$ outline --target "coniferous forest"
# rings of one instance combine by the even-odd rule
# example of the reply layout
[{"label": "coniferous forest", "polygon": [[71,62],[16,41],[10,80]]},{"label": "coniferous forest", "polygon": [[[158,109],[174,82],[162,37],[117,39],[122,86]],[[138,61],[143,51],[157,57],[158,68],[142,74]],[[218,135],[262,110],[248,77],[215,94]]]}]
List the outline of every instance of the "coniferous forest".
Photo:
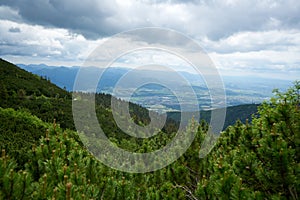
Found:
[{"label": "coniferous forest", "polygon": [[[143,173],[129,173],[118,171],[104,165],[91,155],[81,141],[75,129],[72,119],[72,94],[54,85],[45,77],[40,77],[29,73],[4,60],[0,60],[0,147],[1,151],[0,160],[0,199],[150,199],[290,199],[300,199],[300,82],[296,80],[293,86],[286,91],[274,90],[274,98],[260,105],[256,114],[244,123],[238,120],[235,124],[227,127],[222,133],[217,143],[209,154],[203,158],[199,158],[199,151],[208,129],[208,123],[204,121],[198,122],[192,119],[186,130],[197,125],[197,134],[192,144],[180,158],[167,167],[153,172]],[[103,94],[96,94],[96,111],[98,119],[109,139],[121,148],[134,152],[150,152],[165,146],[174,136],[178,128],[178,124],[170,119],[160,133],[148,139],[137,139],[128,136],[120,131],[114,121],[109,105],[112,96]],[[138,105],[130,104],[131,116],[135,122],[142,125],[149,123],[149,111]]]}]

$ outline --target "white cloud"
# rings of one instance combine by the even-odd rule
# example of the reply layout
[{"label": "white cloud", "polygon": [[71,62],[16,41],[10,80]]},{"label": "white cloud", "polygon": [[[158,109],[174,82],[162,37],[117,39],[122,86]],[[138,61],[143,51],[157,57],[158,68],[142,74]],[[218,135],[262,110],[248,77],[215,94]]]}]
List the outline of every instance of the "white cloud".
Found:
[{"label": "white cloud", "polygon": [[271,50],[264,50],[260,51],[242,52],[237,52],[225,54],[211,53],[209,55],[213,60],[219,70],[225,75],[253,75],[266,77],[273,78],[277,77],[277,78],[293,80],[299,79],[300,75],[300,52],[273,51]]},{"label": "white cloud", "polygon": [[226,38],[223,38],[217,41],[213,41],[206,38],[202,39],[201,45],[203,45],[206,50],[211,51],[222,53],[241,52],[268,50],[295,51],[300,51],[300,30],[292,29],[290,30],[278,30],[262,31],[248,32],[250,31],[244,32],[238,32]]},{"label": "white cloud", "polygon": [[[100,44],[103,39],[96,40],[88,40],[79,34],[71,34],[67,29],[51,28],[47,28],[37,25],[32,25],[5,20],[0,20],[0,36],[1,34],[0,42],[1,46],[0,51],[2,57],[7,57],[11,58],[16,57],[16,60],[19,60],[18,57],[22,56],[30,58],[31,56],[40,58],[40,62],[45,62],[47,63],[52,62],[52,64],[58,63],[63,64],[63,63],[67,64],[80,65],[95,47]],[[12,27],[19,30],[18,32],[11,32]]]}]

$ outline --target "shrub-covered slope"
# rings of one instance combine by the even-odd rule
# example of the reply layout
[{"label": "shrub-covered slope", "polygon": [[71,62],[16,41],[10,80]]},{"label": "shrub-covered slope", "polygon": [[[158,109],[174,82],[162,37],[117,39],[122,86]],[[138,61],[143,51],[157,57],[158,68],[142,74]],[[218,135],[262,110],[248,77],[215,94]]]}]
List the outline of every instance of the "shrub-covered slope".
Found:
[{"label": "shrub-covered slope", "polygon": [[[2,149],[2,155],[0,159],[0,199],[299,199],[300,177],[299,147],[300,143],[299,135],[300,131],[300,82],[285,93],[277,93],[277,97],[259,107],[259,117],[253,119],[251,123],[244,124],[240,122],[228,128],[221,136],[210,154],[204,158],[199,158],[199,150],[207,131],[207,124],[203,122],[199,125],[196,137],[188,151],[175,162],[160,170],[143,174],[135,174],[116,171],[100,163],[83,147],[75,140],[77,133],[63,130],[55,124],[46,126],[50,130],[40,139],[41,144],[33,147],[28,153],[28,159],[24,169],[20,170],[16,167],[16,162],[7,156],[6,151]],[[152,148],[153,142],[143,143],[142,148]],[[133,146],[127,149],[132,151],[136,147],[134,142],[126,141]],[[124,143],[124,140],[114,139],[114,143]],[[168,140],[168,138],[161,137],[158,141]],[[191,126],[195,126],[195,122],[191,122]]]}]

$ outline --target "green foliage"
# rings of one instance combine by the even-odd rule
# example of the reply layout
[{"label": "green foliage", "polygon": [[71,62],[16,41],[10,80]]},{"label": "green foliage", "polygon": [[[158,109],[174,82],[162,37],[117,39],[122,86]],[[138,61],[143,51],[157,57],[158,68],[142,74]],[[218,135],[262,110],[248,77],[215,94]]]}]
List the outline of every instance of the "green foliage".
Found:
[{"label": "green foliage", "polygon": [[[17,169],[15,160],[8,157],[4,152],[0,160],[1,173],[0,174],[0,186],[1,184],[0,196],[6,199],[44,199],[48,198],[61,199],[80,199],[84,198],[89,199],[98,199],[102,198],[107,199],[135,199],[148,197],[149,200],[154,196],[159,199],[163,198],[172,199],[185,197],[185,192],[175,187],[171,181],[166,181],[166,177],[174,179],[171,174],[166,176],[167,172],[171,173],[171,168],[162,169],[161,171],[145,174],[135,174],[125,173],[110,169],[100,163],[84,148],[74,139],[77,133],[70,131],[63,130],[54,123],[52,126],[48,127],[48,131],[46,135],[42,137],[38,146],[33,146],[28,155],[29,160],[25,165],[25,169],[21,170]],[[185,171],[178,169],[178,180],[181,179],[179,174]],[[22,190],[18,189],[22,186]]]},{"label": "green foliage", "polygon": [[39,138],[45,134],[46,130],[46,124],[36,117],[25,111],[16,111],[10,108],[6,109],[0,108],[0,131],[1,135],[0,140],[0,149],[5,149],[9,154],[15,158],[21,166],[24,165],[28,158],[28,150],[34,145],[38,144]]},{"label": "green foliage", "polygon": [[205,178],[204,185],[199,183],[196,193],[200,199],[202,194],[210,197],[208,198],[233,199],[299,199],[300,177],[299,148],[300,144],[299,140],[300,128],[299,96],[300,86],[299,82],[295,82],[295,86],[291,88],[285,93],[280,93],[277,89],[275,92],[276,97],[272,99],[270,103],[265,103],[259,107],[259,117],[253,119],[252,125],[246,123],[245,125],[240,122],[226,130],[222,135],[220,139],[208,158],[210,163],[208,169],[209,173]]}]

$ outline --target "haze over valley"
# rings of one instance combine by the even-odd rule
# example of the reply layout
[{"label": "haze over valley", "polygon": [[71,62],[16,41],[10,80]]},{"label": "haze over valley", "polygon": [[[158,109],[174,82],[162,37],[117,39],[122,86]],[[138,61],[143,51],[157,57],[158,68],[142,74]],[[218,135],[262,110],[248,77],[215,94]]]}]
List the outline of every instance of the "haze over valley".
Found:
[{"label": "haze over valley", "polygon": [[[222,78],[225,86],[227,106],[232,106],[246,104],[259,104],[273,96],[272,91],[274,89],[285,90],[292,85],[292,81],[268,78],[264,78],[252,76],[223,76]],[[136,103],[145,107],[159,112],[176,111],[180,111],[180,105],[175,95],[169,90],[171,89],[157,84],[149,84],[136,89],[131,98],[126,98],[126,100]],[[28,71],[43,77],[47,78],[58,86],[72,92],[75,79],[80,67],[73,67],[57,66],[59,67],[48,66],[44,64],[38,65],[32,64],[30,65],[18,64],[18,66]],[[111,94],[113,94],[113,90],[119,79],[132,69],[127,68],[113,67],[104,70],[103,68],[90,67],[87,71],[92,74],[98,71],[104,72],[102,75],[97,88],[97,92]],[[198,75],[182,71],[178,74],[188,80],[197,96],[200,110],[209,110],[211,107],[211,103],[210,94],[203,78]],[[136,82],[141,78],[148,78],[155,82],[159,82],[159,80],[167,80],[172,85],[178,84],[172,76],[176,77],[175,71],[173,76],[171,72],[169,72],[150,70],[141,70],[131,77],[132,83]],[[185,87],[191,87],[187,85],[181,85],[182,88],[178,91],[186,92]],[[126,85],[122,85],[123,88],[126,92]],[[89,78],[87,75],[86,81],[88,84]],[[92,84],[89,88],[93,88]],[[190,104],[187,100],[186,104]]]}]

